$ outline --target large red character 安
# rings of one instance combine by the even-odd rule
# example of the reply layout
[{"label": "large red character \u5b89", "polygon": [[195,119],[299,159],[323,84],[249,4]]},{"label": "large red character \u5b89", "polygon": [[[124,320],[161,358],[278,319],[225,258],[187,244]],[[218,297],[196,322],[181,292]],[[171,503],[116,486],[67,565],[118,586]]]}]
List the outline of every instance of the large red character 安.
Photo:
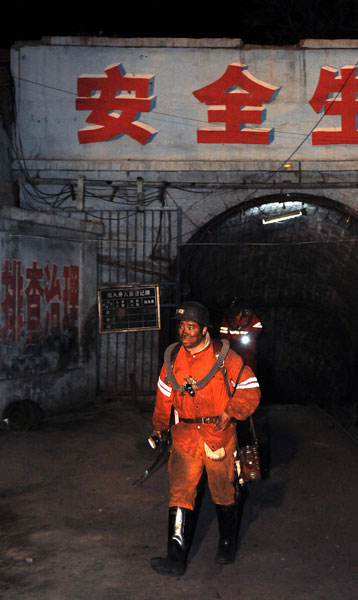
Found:
[{"label": "large red character \u5b89", "polygon": [[105,70],[105,75],[83,75],[78,78],[77,87],[76,110],[90,110],[91,112],[85,121],[95,125],[79,130],[78,135],[80,144],[107,141],[125,133],[142,144],[146,144],[157,131],[148,125],[142,123],[136,119],[141,112],[148,112],[154,108],[156,97],[150,94],[154,81],[154,76],[149,74],[126,74],[121,64],[109,65]]},{"label": "large red character \u5b89", "polygon": [[318,84],[313,96],[309,102],[314,111],[319,114],[324,108],[324,115],[341,115],[341,127],[327,127],[317,128],[312,134],[312,145],[347,144],[358,144],[357,118],[358,112],[358,103],[356,97],[358,93],[358,79],[356,75],[357,70],[355,66],[348,65],[341,68],[341,75],[339,75],[339,70],[326,66],[321,68]]},{"label": "large red character \u5b89", "polygon": [[197,143],[224,143],[269,144],[273,140],[274,130],[263,128],[250,128],[245,126],[246,123],[255,124],[260,124],[266,119],[266,112],[262,105],[271,101],[280,88],[257,79],[247,71],[247,66],[239,63],[234,63],[228,66],[224,74],[216,81],[192,93],[201,102],[211,106],[208,111],[208,122],[224,123],[224,125],[211,126],[202,128],[197,131]]}]

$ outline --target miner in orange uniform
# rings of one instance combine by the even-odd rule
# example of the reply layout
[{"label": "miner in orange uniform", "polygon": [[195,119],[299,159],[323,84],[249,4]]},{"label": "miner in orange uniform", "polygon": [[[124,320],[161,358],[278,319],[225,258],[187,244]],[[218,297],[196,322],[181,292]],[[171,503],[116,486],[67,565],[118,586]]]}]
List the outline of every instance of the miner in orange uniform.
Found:
[{"label": "miner in orange uniform", "polygon": [[242,307],[235,298],[231,304],[227,312],[224,316],[220,328],[220,338],[229,340],[232,349],[239,354],[248,365],[256,372],[256,361],[257,339],[262,331],[262,323],[252,309]]},{"label": "miner in orange uniform", "polygon": [[[216,561],[222,564],[234,562],[238,522],[238,512],[234,496],[234,453],[237,445],[235,427],[232,420],[246,420],[258,406],[260,395],[259,385],[251,368],[243,364],[241,357],[231,350],[228,342],[212,342],[208,330],[210,319],[208,310],[201,304],[191,301],[181,304],[177,309],[175,315],[180,343],[171,345],[166,351],[164,363],[159,376],[156,402],[153,416],[154,434],[161,438],[161,432],[168,429],[172,406],[174,407],[175,423],[171,429],[172,445],[169,463],[170,488],[167,556],[150,559],[152,568],[160,574],[182,575],[186,568],[186,561],[193,534],[193,513],[198,483],[205,468],[210,492],[217,509],[219,532],[219,543]],[[227,373],[226,383],[222,368],[223,363]]]}]

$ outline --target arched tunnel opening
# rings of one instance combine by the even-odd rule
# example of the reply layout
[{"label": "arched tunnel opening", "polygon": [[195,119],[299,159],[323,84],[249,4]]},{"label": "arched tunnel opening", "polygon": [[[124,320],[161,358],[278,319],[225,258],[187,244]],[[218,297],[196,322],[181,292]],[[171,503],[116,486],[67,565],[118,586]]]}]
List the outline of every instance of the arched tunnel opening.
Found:
[{"label": "arched tunnel opening", "polygon": [[[253,308],[264,326],[257,343],[257,373],[263,392],[262,403],[283,403],[316,404],[326,409],[338,408],[346,411],[355,420],[357,409],[357,345],[358,321],[357,317],[358,291],[357,283],[358,267],[356,252],[358,240],[358,215],[346,206],[325,198],[303,194],[292,193],[262,197],[234,207],[216,217],[198,231],[182,248],[181,257],[183,289],[187,290],[186,299],[196,299],[210,308],[213,324],[213,335],[217,337],[223,312],[234,297],[238,297],[246,307]],[[263,219],[281,216],[297,212],[297,218],[263,224]]]}]

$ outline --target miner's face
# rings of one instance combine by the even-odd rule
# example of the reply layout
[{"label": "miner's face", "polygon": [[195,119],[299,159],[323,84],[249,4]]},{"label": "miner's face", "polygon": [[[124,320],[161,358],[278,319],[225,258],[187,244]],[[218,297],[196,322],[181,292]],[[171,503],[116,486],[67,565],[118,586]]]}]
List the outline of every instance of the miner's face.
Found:
[{"label": "miner's face", "polygon": [[201,345],[205,336],[207,331],[207,327],[201,327],[197,322],[191,321],[179,321],[178,328],[178,333],[179,339],[185,348],[189,350],[192,350]]}]

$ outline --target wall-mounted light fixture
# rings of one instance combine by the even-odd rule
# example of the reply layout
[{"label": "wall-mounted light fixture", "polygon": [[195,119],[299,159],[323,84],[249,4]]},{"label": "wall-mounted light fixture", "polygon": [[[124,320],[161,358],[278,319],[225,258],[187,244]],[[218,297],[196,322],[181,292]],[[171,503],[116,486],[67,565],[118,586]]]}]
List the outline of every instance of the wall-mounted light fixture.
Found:
[{"label": "wall-mounted light fixture", "polygon": [[284,213],[280,214],[282,215],[277,215],[270,217],[263,218],[262,221],[263,224],[269,224],[279,222],[298,217],[302,216],[303,214],[302,210],[297,210],[292,212]]}]

